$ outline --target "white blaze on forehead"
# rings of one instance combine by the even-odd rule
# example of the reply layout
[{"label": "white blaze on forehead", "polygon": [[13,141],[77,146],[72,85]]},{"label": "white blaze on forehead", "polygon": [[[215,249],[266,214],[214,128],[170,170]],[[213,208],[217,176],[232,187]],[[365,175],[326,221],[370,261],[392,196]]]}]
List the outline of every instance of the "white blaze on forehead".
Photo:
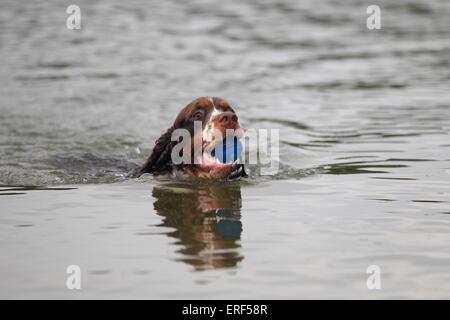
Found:
[{"label": "white blaze on forehead", "polygon": [[[217,141],[221,141],[222,139],[218,139],[216,138],[222,137],[222,132],[219,130],[215,128],[214,123],[212,120],[216,117],[225,112],[227,112],[219,109],[215,106],[214,101],[212,97],[208,98],[211,103],[213,107],[213,110],[205,127],[202,133],[202,139],[207,142],[209,146],[211,146],[210,142],[217,140]],[[237,137],[239,137],[243,135],[239,131],[232,130]],[[227,136],[228,134],[228,129],[227,131]]]},{"label": "white blaze on forehead", "polygon": [[212,97],[209,97],[209,101],[210,101],[213,107],[213,110],[211,114],[208,122],[203,131],[203,138],[204,140],[209,142],[213,140],[214,135],[212,131],[214,128],[214,123],[211,121],[217,116],[224,112],[223,111],[218,109],[215,105]]},{"label": "white blaze on forehead", "polygon": [[213,111],[211,115],[210,119],[212,119],[216,116],[224,112],[220,110],[215,106],[215,105],[212,97],[209,98],[209,99],[213,106]]}]

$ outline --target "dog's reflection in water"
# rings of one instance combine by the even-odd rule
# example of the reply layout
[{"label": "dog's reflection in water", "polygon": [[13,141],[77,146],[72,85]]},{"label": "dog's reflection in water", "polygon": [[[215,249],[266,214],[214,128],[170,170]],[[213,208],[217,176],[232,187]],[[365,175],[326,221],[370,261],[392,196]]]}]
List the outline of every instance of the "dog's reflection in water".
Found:
[{"label": "dog's reflection in water", "polygon": [[153,190],[153,196],[156,200],[153,205],[157,213],[163,217],[163,222],[160,226],[170,227],[176,230],[168,233],[169,236],[178,239],[177,243],[182,247],[178,252],[183,254],[181,260],[193,266],[197,270],[202,270],[214,268],[227,268],[234,267],[244,258],[240,254],[240,246],[239,242],[242,230],[241,215],[241,195],[240,186],[236,183],[228,184],[190,185],[170,184],[155,186]]}]

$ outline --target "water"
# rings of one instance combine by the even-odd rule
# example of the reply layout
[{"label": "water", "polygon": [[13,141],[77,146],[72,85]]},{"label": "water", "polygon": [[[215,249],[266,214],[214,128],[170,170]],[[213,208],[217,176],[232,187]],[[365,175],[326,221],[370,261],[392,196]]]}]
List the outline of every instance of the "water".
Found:
[{"label": "water", "polygon": [[[208,2],[78,1],[82,11],[82,29],[74,32],[65,28],[66,7],[57,1],[35,2],[3,0],[0,6],[0,156],[0,255],[0,298],[449,298],[450,183],[450,71],[450,6],[445,0],[381,2],[382,30],[370,31],[366,28],[366,7],[373,2],[355,1],[247,1]],[[222,96],[234,105],[245,128],[280,128],[280,171],[274,176],[260,176],[255,172],[244,182],[225,184],[190,184],[129,178],[129,174],[145,160],[155,139],[168,127],[181,107],[201,95]],[[73,263],[82,269],[82,290],[66,289],[66,268]],[[378,265],[381,270],[382,290],[367,290],[367,266]]]}]

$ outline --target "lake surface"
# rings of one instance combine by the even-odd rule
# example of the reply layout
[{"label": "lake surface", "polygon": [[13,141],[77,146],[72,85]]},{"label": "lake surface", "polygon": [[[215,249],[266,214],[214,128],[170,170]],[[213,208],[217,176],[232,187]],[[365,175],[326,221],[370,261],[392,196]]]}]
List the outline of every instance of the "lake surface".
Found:
[{"label": "lake surface", "polygon": [[[381,2],[382,30],[366,29],[366,6],[377,3],[361,1],[230,1],[218,3],[207,1],[127,1],[78,1],[82,14],[82,30],[66,29],[66,5],[56,1],[38,2],[3,0],[0,6],[0,280],[0,298],[209,298],[216,299],[267,298],[450,298],[450,5],[447,0]],[[276,175],[262,176],[256,167],[249,167],[250,178],[234,183],[187,183],[130,177],[130,173],[145,161],[157,137],[171,124],[179,110],[191,100],[203,95],[220,96],[230,101],[237,111],[244,129],[280,129],[280,169]],[[81,290],[66,289],[66,267],[77,264],[81,269]],[[366,283],[368,266],[377,265],[381,271],[381,290],[368,290]]]}]

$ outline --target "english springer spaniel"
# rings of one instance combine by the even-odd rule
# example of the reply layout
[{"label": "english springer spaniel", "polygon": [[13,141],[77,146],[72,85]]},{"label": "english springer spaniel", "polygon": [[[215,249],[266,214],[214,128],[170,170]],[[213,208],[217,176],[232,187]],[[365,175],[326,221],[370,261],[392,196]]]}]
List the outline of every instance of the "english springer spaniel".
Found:
[{"label": "english springer spaniel", "polygon": [[[232,180],[247,176],[243,166],[238,158],[236,146],[238,139],[242,137],[243,133],[236,113],[226,100],[216,97],[200,97],[190,103],[180,111],[173,124],[157,141],[148,159],[141,169],[141,174],[148,173],[155,175],[165,175],[179,178],[194,177],[208,179],[225,179]],[[231,140],[235,142],[231,147],[234,152],[232,157],[223,158],[226,148],[221,152],[225,142]],[[189,133],[189,139],[180,139],[177,134],[177,128]],[[175,154],[183,157],[184,161],[172,161]]]}]

